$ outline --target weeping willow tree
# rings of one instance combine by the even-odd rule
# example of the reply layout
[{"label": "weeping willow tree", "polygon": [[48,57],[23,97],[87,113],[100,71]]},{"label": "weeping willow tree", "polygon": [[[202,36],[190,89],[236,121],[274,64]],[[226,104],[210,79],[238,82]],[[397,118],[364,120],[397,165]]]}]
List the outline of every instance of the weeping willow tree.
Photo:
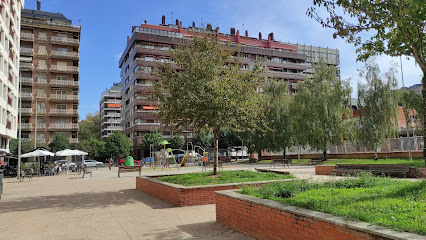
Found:
[{"label": "weeping willow tree", "polygon": [[396,70],[391,67],[388,72],[381,75],[379,67],[374,61],[368,61],[363,69],[360,70],[360,76],[364,81],[364,83],[358,82],[358,94],[359,118],[357,128],[357,144],[373,149],[377,160],[377,152],[380,146],[389,138],[395,135],[397,126],[398,102],[397,94],[395,90],[397,86],[396,78],[395,76]]}]

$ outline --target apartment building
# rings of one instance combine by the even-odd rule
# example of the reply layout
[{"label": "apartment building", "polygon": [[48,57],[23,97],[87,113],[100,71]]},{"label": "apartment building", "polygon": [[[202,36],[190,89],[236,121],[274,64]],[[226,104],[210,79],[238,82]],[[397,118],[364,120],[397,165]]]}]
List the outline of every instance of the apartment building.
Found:
[{"label": "apartment building", "polygon": [[[215,35],[220,41],[230,41],[232,45],[239,46],[242,58],[242,70],[250,70],[258,60],[262,60],[265,66],[264,77],[277,81],[285,81],[289,83],[289,91],[294,94],[297,82],[304,80],[303,72],[307,68],[305,62],[308,56],[298,52],[297,45],[285,43],[274,40],[273,33],[269,34],[267,39],[263,39],[260,32],[258,38],[249,37],[247,30],[244,35],[232,28],[229,34],[220,33],[219,28],[213,29],[210,24],[205,28],[196,27],[194,23],[189,27],[183,28],[182,23],[176,20],[176,24],[166,24],[163,15],[162,24],[154,25],[145,23],[132,28],[132,34],[118,64],[121,69],[122,121],[123,132],[134,141],[135,157],[140,157],[143,140],[143,136],[152,129],[158,129],[166,139],[172,137],[175,132],[166,129],[157,118],[156,109],[156,103],[149,100],[152,83],[160,79],[151,73],[157,70],[159,62],[172,62],[168,51],[171,46],[190,40],[194,35],[202,33]],[[191,141],[193,132],[189,127],[176,131],[182,134],[187,141]],[[260,91],[262,86],[258,86]]]},{"label": "apartment building", "polygon": [[37,10],[22,9],[21,34],[20,65],[21,75],[20,80],[22,85],[21,96],[22,105],[20,109],[22,116],[21,127],[23,139],[30,139],[42,144],[49,144],[56,134],[63,134],[67,136],[72,144],[78,143],[78,125],[79,115],[78,111],[79,101],[79,50],[81,27],[73,24],[71,20],[67,19],[63,14],[40,11],[41,4],[37,1]]},{"label": "apartment building", "polygon": [[314,72],[314,68],[312,67],[312,63],[316,63],[320,62],[321,59],[323,61],[327,64],[336,67],[337,71],[336,73],[339,78],[340,76],[340,67],[339,50],[337,49],[318,47],[310,45],[300,44],[296,44],[298,53],[306,54],[307,56],[306,62],[307,66],[306,71],[305,69],[304,74],[308,76],[312,76]]},{"label": "apartment building", "polygon": [[2,0],[0,3],[0,97],[0,150],[5,151],[9,151],[9,140],[17,138],[18,107],[19,73],[19,53],[20,33],[21,11],[24,4],[24,0]]},{"label": "apartment building", "polygon": [[119,83],[115,83],[112,87],[104,92],[101,97],[100,104],[101,139],[104,139],[115,131],[122,131],[121,122],[121,99],[122,101],[121,92],[121,88]]}]

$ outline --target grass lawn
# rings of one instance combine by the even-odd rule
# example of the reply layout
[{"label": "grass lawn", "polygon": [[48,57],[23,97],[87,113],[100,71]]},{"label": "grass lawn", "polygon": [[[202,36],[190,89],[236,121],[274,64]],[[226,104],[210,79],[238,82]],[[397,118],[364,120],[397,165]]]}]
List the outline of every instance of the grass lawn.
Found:
[{"label": "grass lawn", "polygon": [[364,174],[358,179],[348,179],[340,181],[334,181],[322,183],[296,180],[296,181],[277,183],[271,183],[258,188],[248,187],[243,188],[240,192],[244,194],[277,201],[286,204],[322,212],[328,213],[350,219],[354,219],[403,231],[407,231],[416,233],[426,235],[426,180],[413,182],[398,180],[393,180],[388,178],[372,177],[368,174]]},{"label": "grass lawn", "polygon": [[212,171],[209,172],[195,173],[191,173],[171,176],[167,176],[156,178],[159,180],[185,186],[207,185],[222,184],[231,183],[252,182],[259,181],[276,180],[296,178],[290,174],[282,175],[284,174],[266,173],[250,171],[220,171],[217,176],[212,175]]},{"label": "grass lawn", "polygon": [[422,159],[414,159],[410,161],[407,159],[380,159],[376,161],[372,159],[331,159],[321,163],[325,165],[347,164],[403,164],[418,167],[425,167],[425,161]]}]

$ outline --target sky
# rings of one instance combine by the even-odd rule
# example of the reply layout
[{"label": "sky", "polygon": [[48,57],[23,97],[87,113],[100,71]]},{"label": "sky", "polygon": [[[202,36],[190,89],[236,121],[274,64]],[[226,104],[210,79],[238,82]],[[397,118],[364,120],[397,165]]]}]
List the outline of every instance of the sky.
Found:
[{"label": "sky", "polygon": [[[219,27],[221,33],[229,33],[232,26],[244,34],[246,29],[251,37],[257,37],[260,31],[264,38],[273,31],[275,39],[284,42],[295,43],[340,49],[340,57],[341,79],[350,80],[355,95],[356,85],[361,80],[358,75],[358,69],[362,68],[364,64],[356,61],[355,47],[339,38],[333,39],[333,30],[322,28],[320,24],[306,15],[306,10],[312,5],[312,0],[267,0],[209,0],[166,0],[156,1],[134,0],[41,0],[41,11],[60,12],[77,24],[81,25],[80,60],[80,100],[79,111],[80,119],[85,119],[88,114],[98,111],[101,94],[115,82],[120,82],[120,71],[118,62],[126,46],[127,36],[131,36],[132,26],[138,26],[146,20],[150,24],[160,24],[162,15],[166,15],[166,23],[175,23],[176,18],[183,23],[183,27],[191,26],[193,21],[199,26],[209,23],[214,27]],[[402,61],[404,77],[404,86],[410,86],[421,82],[422,73],[413,58],[402,57]],[[383,73],[392,65],[397,64],[399,86],[401,87],[400,59],[382,55],[375,58]],[[36,9],[36,0],[26,0],[23,8]]]}]

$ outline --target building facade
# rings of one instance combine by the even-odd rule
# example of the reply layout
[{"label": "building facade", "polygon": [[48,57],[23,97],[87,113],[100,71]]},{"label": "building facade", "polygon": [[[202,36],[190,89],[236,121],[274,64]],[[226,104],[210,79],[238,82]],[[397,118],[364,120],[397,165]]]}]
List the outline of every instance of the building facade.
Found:
[{"label": "building facade", "polygon": [[121,122],[121,99],[122,101],[121,93],[121,88],[119,83],[115,83],[112,87],[104,92],[101,97],[100,104],[100,117],[101,127],[100,125],[101,133],[101,138],[104,139],[115,131],[122,131]]},{"label": "building facade", "polygon": [[[183,28],[181,23],[176,19],[176,24],[166,24],[163,15],[162,24],[158,25],[144,24],[132,28],[132,34],[118,64],[121,69],[122,121],[123,132],[134,141],[135,156],[140,157],[143,140],[143,136],[152,129],[158,129],[163,135],[165,139],[171,138],[175,132],[166,129],[157,118],[156,109],[156,103],[149,100],[152,83],[159,80],[157,76],[150,74],[157,70],[159,62],[172,62],[168,51],[171,46],[190,40],[193,35],[203,33],[215,35],[221,41],[228,41],[234,46],[238,45],[242,58],[242,70],[250,70],[260,59],[265,66],[263,74],[264,78],[276,81],[285,81],[289,83],[289,92],[295,93],[297,82],[303,81],[305,77],[303,73],[306,69],[306,55],[298,52],[296,45],[275,41],[272,33],[264,40],[259,32],[259,38],[249,37],[246,30],[244,37],[232,27],[230,34],[220,33],[217,27],[214,31],[209,24],[206,28],[196,28],[194,22],[191,27]],[[187,141],[191,141],[193,133],[190,127],[176,131],[182,134]]]},{"label": "building facade", "polygon": [[81,27],[74,24],[61,13],[53,13],[41,11],[39,2],[36,10],[24,9],[22,11],[20,62],[21,75],[20,80],[22,85],[21,96],[22,105],[20,110],[22,115],[21,127],[23,139],[36,140],[40,144],[49,144],[56,134],[63,134],[67,136],[72,144],[78,143],[78,123],[79,115],[78,111],[79,101],[79,48]]},{"label": "building facade", "polygon": [[9,140],[17,138],[18,120],[19,72],[19,57],[21,10],[24,4],[24,0],[2,0],[0,3],[0,28],[1,32],[0,43],[0,96],[0,149],[7,151],[9,151]]},{"label": "building facade", "polygon": [[317,63],[321,61],[321,60],[325,62],[327,64],[336,67],[337,72],[336,73],[339,78],[340,76],[340,69],[339,64],[340,66],[339,50],[337,49],[326,48],[313,46],[312,45],[296,44],[298,53],[306,54],[307,57],[306,62],[307,67],[305,71],[304,70],[304,74],[308,76],[312,76],[314,72],[314,68],[312,67],[312,63]]}]

